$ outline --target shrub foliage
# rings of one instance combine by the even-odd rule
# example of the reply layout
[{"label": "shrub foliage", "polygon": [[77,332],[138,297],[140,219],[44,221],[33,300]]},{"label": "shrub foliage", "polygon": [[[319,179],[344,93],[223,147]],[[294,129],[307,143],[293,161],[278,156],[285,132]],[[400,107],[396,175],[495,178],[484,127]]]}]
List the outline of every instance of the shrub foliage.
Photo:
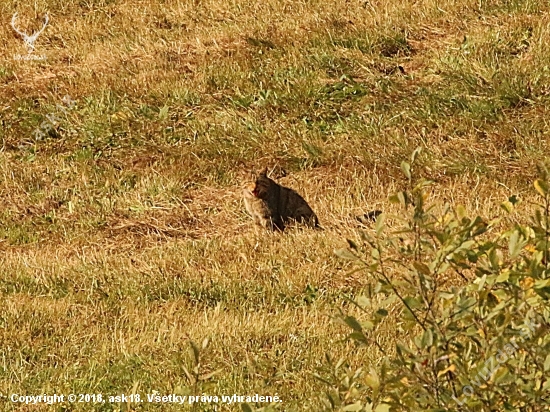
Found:
[{"label": "shrub foliage", "polygon": [[[360,233],[360,241],[348,240],[350,248],[336,252],[340,257],[351,260],[373,280],[363,296],[350,301],[359,309],[353,315],[342,312],[340,319],[351,328],[350,338],[361,345],[376,345],[381,352],[380,362],[375,367],[353,368],[344,361],[334,362],[328,357],[327,365],[317,376],[329,385],[327,407],[331,410],[354,411],[544,411],[550,403],[550,336],[548,329],[550,318],[550,267],[549,252],[550,177],[548,164],[539,168],[540,178],[533,183],[541,201],[527,224],[510,223],[520,200],[514,195],[501,204],[505,215],[489,221],[479,217],[468,217],[461,206],[454,208],[447,205],[437,214],[435,207],[426,204],[428,188],[434,183],[413,175],[413,168],[419,153],[418,149],[411,155],[411,163],[403,162],[401,168],[409,183],[408,188],[390,197],[390,201],[400,203],[404,211],[397,230],[387,228],[384,214],[377,219],[374,234]],[[392,352],[387,351],[376,341],[388,317],[394,317],[401,337]]]}]

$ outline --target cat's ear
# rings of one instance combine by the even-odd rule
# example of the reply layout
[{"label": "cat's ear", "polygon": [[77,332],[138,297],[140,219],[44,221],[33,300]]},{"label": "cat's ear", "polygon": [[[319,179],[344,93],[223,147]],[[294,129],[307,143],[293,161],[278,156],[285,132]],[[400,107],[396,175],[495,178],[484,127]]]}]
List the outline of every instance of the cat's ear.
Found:
[{"label": "cat's ear", "polygon": [[267,172],[268,170],[266,166],[259,174],[259,176],[266,177],[267,177]]}]

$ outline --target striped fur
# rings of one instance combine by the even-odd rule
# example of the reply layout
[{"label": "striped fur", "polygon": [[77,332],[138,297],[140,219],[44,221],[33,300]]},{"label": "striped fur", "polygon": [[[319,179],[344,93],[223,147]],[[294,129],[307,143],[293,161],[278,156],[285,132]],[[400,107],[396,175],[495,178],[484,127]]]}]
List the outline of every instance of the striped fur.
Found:
[{"label": "striped fur", "polygon": [[298,222],[313,228],[319,228],[319,222],[316,215],[302,196],[292,189],[281,186],[267,176],[267,168],[258,174],[255,182],[243,189],[243,193],[246,210],[253,217],[256,224],[263,227],[273,230],[283,231],[287,225],[293,222]]}]

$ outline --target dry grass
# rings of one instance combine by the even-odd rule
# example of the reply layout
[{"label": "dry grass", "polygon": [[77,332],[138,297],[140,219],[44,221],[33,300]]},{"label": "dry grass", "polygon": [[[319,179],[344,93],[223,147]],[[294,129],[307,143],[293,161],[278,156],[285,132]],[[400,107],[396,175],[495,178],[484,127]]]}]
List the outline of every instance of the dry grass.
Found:
[{"label": "dry grass", "polygon": [[[536,163],[545,158],[549,146],[548,119],[550,87],[549,5],[536,0],[438,1],[217,1],[89,0],[76,2],[41,0],[30,3],[2,2],[0,73],[0,395],[54,393],[130,393],[136,386],[141,393],[185,391],[193,364],[188,340],[210,342],[202,354],[200,374],[220,371],[191,390],[209,394],[279,394],[283,400],[277,411],[320,410],[324,385],[311,377],[323,364],[325,352],[359,366],[380,360],[375,348],[357,348],[342,340],[347,330],[331,319],[343,303],[342,294],[358,295],[369,281],[360,274],[348,275],[349,266],[332,255],[358,228],[353,216],[372,209],[401,213],[386,201],[388,195],[405,184],[398,164],[418,146],[425,148],[419,172],[438,182],[432,199],[465,205],[468,213],[496,216],[500,202],[514,193],[528,200]],[[297,230],[281,235],[255,232],[239,198],[239,189],[249,170],[276,165],[288,173],[280,182],[299,190],[314,208],[326,230],[321,233]],[[35,54],[45,54],[45,61],[17,61],[12,56],[27,52],[8,24],[16,10],[21,28],[38,28],[44,11],[50,11],[51,23],[37,40]],[[36,139],[33,131],[53,112],[61,119],[43,139]],[[76,404],[73,410],[115,410],[124,404]],[[390,349],[399,329],[388,323],[387,334],[377,339]],[[57,106],[66,94],[78,103],[64,115]],[[176,406],[145,404],[129,406],[138,410],[176,410]],[[200,406],[196,410],[239,410],[236,405]],[[15,408],[8,401],[2,411]]]}]

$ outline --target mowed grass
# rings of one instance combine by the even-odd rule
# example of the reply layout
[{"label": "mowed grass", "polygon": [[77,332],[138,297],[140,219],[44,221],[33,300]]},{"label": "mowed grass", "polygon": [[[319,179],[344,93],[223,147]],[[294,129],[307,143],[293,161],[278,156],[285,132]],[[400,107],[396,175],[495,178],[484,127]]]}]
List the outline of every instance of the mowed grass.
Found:
[{"label": "mowed grass", "polygon": [[[0,106],[0,391],[0,410],[50,410],[54,407],[13,405],[6,397],[13,393],[25,395],[82,393],[111,395],[137,393],[231,395],[279,395],[284,402],[271,406],[280,411],[321,410],[326,386],[312,375],[327,373],[326,353],[334,359],[345,357],[352,367],[376,365],[383,355],[375,348],[360,348],[343,339],[349,331],[333,319],[341,307],[353,312],[343,297],[360,295],[370,280],[333,255],[359,229],[354,216],[378,208],[394,216],[403,212],[386,201],[388,195],[406,184],[398,165],[418,146],[424,147],[417,172],[437,182],[431,200],[465,205],[467,213],[493,217],[499,214],[498,205],[510,195],[520,194],[527,215],[537,163],[547,157],[549,144],[550,62],[550,5],[543,0],[401,1],[169,1],[93,0],[69,2],[52,0],[27,3],[7,1],[1,3]],[[255,231],[240,199],[240,188],[251,172],[266,166],[287,173],[279,181],[300,191],[318,214],[325,231],[291,230],[283,235]],[[8,23],[17,11],[19,27],[29,33],[39,28],[46,10],[51,22],[36,42],[35,55],[46,55],[46,60],[15,60],[13,56],[27,51]],[[182,410],[173,404],[76,403],[68,410]],[[377,340],[390,354],[395,340],[407,338],[391,319]],[[194,410],[240,411],[239,405],[197,404]],[[58,120],[42,138],[35,133],[52,113]],[[190,341],[201,347],[198,370]],[[61,101],[67,94],[77,103],[71,109]]]}]

